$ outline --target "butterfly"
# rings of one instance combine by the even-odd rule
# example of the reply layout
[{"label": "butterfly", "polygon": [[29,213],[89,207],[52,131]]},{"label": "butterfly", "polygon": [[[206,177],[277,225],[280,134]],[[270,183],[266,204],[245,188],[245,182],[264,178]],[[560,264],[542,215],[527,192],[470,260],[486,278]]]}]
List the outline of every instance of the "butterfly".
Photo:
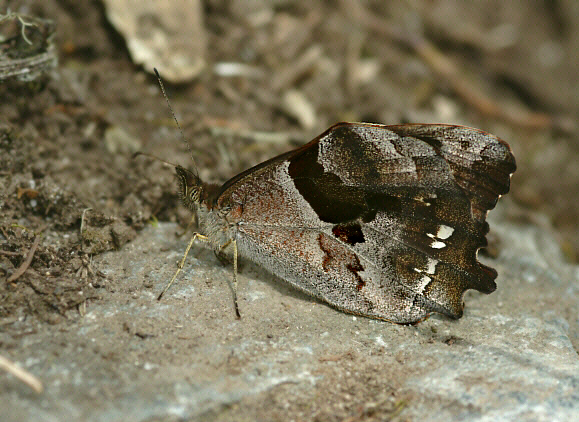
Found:
[{"label": "butterfly", "polygon": [[487,212],[494,208],[500,196],[509,192],[510,178],[516,167],[515,159],[507,143],[492,135],[470,127],[436,124],[408,124],[391,126],[362,123],[338,123],[304,146],[273,158],[244,171],[220,186],[203,182],[197,172],[176,165],[180,199],[198,218],[199,230],[192,238],[176,273],[159,298],[173,282],[184,265],[187,254],[196,240],[206,241],[215,251],[232,255],[234,268],[233,285],[235,309],[238,316],[237,295],[237,265],[239,256],[249,259],[308,295],[347,313],[402,324],[415,324],[436,313],[459,319],[463,312],[463,294],[468,288],[491,294],[496,288],[497,271],[477,261],[478,250],[487,245]]}]

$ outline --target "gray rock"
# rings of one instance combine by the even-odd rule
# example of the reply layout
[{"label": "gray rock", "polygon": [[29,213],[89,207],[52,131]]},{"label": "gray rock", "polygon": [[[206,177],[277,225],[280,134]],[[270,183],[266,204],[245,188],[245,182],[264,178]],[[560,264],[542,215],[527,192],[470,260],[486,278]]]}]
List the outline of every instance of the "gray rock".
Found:
[{"label": "gray rock", "polygon": [[471,291],[465,296],[466,308],[462,319],[455,321],[435,316],[415,326],[402,326],[346,315],[290,289],[280,281],[247,262],[241,269],[239,291],[242,320],[235,320],[229,284],[232,274],[231,265],[221,265],[212,252],[193,247],[182,275],[160,303],[155,298],[174,271],[188,240],[175,238],[176,226],[167,224],[147,229],[120,251],[103,254],[93,264],[110,277],[101,300],[89,304],[84,318],[70,316],[71,322],[54,326],[36,324],[30,320],[16,323],[35,326],[19,339],[2,342],[12,346],[1,352],[44,381],[45,392],[38,396],[9,375],[0,374],[0,407],[5,421],[40,420],[134,421],[155,420],[360,420],[499,421],[579,421],[578,296],[579,268],[564,264],[559,248],[548,230],[530,226],[491,222],[492,232],[500,239],[499,258],[485,262],[499,270],[498,291],[488,296]]}]

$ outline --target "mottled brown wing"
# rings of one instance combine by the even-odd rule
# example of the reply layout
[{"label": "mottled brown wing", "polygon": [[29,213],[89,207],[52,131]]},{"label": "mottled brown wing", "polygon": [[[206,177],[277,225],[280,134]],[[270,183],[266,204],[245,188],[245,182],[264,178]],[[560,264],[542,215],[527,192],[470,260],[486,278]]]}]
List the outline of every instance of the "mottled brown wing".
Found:
[{"label": "mottled brown wing", "polygon": [[484,221],[488,211],[494,208],[500,196],[508,193],[510,185],[510,177],[516,169],[515,159],[508,144],[496,137],[480,130],[462,126],[408,124],[410,125],[389,126],[389,129],[403,137],[412,137],[420,140],[430,145],[447,163],[455,181],[465,193],[471,202],[471,210],[474,218],[480,221]]},{"label": "mottled brown wing", "polygon": [[275,158],[243,173],[224,185],[217,206],[224,207],[236,206],[239,211],[237,239],[240,252],[303,291],[347,312],[400,323],[415,323],[436,311],[458,319],[462,314],[462,295],[467,288],[489,293],[495,289],[496,271],[477,262],[477,250],[486,245],[486,213],[509,188],[510,175],[515,169],[514,159],[507,145],[496,137],[471,128],[440,125],[416,125],[388,126],[344,123],[336,125],[302,148]]}]

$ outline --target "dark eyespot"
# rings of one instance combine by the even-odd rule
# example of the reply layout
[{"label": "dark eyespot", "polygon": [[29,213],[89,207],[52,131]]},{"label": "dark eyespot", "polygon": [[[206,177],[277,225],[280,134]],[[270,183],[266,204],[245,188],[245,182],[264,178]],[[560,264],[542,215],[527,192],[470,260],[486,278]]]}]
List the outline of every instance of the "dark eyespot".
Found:
[{"label": "dark eyespot", "polygon": [[335,237],[336,237],[345,243],[352,245],[365,242],[365,239],[361,227],[359,223],[353,223],[349,224],[339,224],[334,226],[332,230]]}]

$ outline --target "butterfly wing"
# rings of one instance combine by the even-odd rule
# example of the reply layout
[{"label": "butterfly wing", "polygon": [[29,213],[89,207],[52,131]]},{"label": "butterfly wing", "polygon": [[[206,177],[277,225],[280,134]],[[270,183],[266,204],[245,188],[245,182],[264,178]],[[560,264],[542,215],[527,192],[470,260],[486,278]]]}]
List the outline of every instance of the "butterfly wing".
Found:
[{"label": "butterfly wing", "polygon": [[496,271],[477,262],[477,250],[486,245],[486,213],[509,188],[510,176],[517,167],[507,144],[492,135],[471,128],[442,125],[412,125],[388,126],[352,123],[343,123],[334,126],[307,145],[254,167],[224,185],[217,206],[233,209],[237,228],[236,239],[241,253],[305,292],[347,312],[400,323],[415,323],[435,312],[458,318],[462,315],[462,295],[466,289],[475,289],[487,293],[494,291]]}]

